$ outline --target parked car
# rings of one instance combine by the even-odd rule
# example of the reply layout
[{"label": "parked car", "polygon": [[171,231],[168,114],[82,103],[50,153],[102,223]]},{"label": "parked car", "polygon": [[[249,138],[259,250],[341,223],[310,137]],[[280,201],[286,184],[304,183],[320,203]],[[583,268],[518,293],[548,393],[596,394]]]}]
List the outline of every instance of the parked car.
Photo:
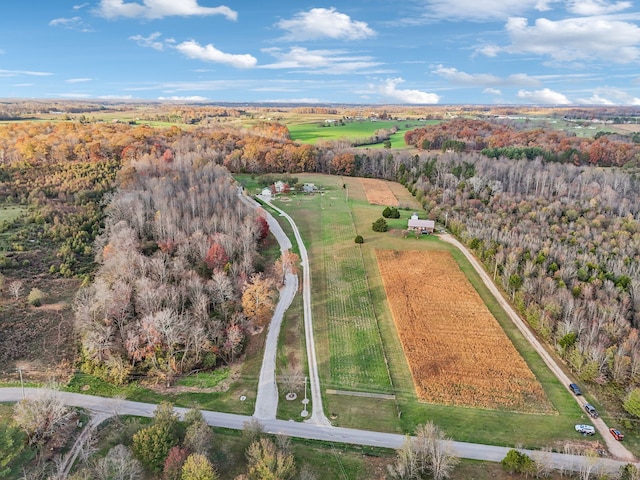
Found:
[{"label": "parked car", "polygon": [[597,418],[600,416],[595,408],[595,407],[588,403],[587,402],[584,406],[585,409],[588,414],[593,418]]},{"label": "parked car", "polygon": [[594,435],[595,433],[595,429],[593,426],[589,425],[577,424],[579,425],[575,425],[575,430],[579,433],[583,434],[584,435]]},{"label": "parked car", "polygon": [[609,430],[612,435],[616,440],[621,441],[624,439],[624,434],[618,430],[614,428],[610,428]]},{"label": "parked car", "polygon": [[576,396],[581,395],[583,394],[577,384],[573,383],[572,383],[568,385],[571,390]]}]

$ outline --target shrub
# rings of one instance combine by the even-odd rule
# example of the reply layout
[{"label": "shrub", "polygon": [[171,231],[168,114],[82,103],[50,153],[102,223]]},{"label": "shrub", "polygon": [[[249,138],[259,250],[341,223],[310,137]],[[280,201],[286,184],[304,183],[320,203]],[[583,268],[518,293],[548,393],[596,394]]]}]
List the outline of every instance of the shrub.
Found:
[{"label": "shrub", "polygon": [[535,473],[535,462],[531,457],[512,448],[501,462],[504,470],[510,473],[523,473],[527,475]]},{"label": "shrub", "polygon": [[372,227],[373,231],[380,232],[384,232],[388,231],[388,226],[386,220],[381,217],[374,222],[373,221]]},{"label": "shrub", "polygon": [[33,306],[37,307],[41,305],[43,300],[45,296],[44,292],[37,288],[32,288],[28,296],[28,302]]},{"label": "shrub", "polygon": [[364,243],[364,240],[362,236],[361,235],[357,235],[354,240],[356,244],[360,244]]}]

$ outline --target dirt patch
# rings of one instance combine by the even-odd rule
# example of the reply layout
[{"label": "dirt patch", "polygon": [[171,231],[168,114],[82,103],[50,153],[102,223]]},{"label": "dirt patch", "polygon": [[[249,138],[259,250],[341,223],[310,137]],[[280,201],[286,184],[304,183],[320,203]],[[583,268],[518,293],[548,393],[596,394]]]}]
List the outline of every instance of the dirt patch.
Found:
[{"label": "dirt patch", "polygon": [[365,191],[366,197],[368,202],[373,205],[392,206],[399,207],[399,201],[393,193],[388,184],[388,182],[377,179],[361,178],[360,181]]},{"label": "dirt patch", "polygon": [[[76,355],[72,303],[79,284],[78,280],[57,279],[42,275],[29,278],[23,277],[23,292],[19,298],[10,297],[5,290],[0,302],[0,378],[15,380],[15,370],[18,363],[23,367],[23,374],[25,381],[45,381],[52,378],[59,379],[66,378],[72,370],[72,365]],[[44,291],[45,297],[41,306],[35,307],[28,303],[27,296],[33,287]],[[7,284],[17,279],[6,274],[5,279]]]}]

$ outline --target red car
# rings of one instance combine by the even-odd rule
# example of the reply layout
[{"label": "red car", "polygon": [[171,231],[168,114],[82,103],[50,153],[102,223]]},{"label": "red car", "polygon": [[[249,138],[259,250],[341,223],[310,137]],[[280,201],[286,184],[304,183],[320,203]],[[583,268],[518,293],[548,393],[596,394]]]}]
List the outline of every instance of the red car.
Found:
[{"label": "red car", "polygon": [[622,441],[624,438],[624,434],[622,433],[618,430],[614,428],[609,428],[610,432],[615,439],[619,441]]}]

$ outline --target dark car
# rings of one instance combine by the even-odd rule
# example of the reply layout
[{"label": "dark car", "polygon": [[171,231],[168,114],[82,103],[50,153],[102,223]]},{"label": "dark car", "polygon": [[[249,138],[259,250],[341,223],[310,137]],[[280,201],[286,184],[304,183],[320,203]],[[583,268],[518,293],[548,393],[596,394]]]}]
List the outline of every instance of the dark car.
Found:
[{"label": "dark car", "polygon": [[594,418],[598,418],[599,415],[595,407],[588,403],[584,405],[584,407],[586,411],[590,416]]},{"label": "dark car", "polygon": [[616,440],[621,441],[624,439],[624,434],[618,430],[614,428],[610,428],[609,430],[612,435]]},{"label": "dark car", "polygon": [[582,395],[582,393],[580,389],[577,384],[573,383],[572,383],[568,385],[570,386],[569,387],[574,394],[578,396],[578,395]]}]

